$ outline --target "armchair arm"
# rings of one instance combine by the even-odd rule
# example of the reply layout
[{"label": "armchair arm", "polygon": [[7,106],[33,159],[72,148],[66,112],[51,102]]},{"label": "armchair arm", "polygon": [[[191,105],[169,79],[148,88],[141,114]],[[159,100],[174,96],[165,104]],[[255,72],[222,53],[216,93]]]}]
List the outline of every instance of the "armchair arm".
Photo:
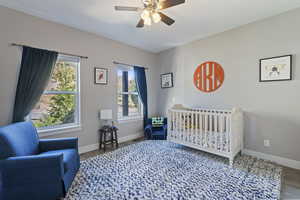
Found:
[{"label": "armchair arm", "polygon": [[146,124],[145,131],[147,130],[152,131],[152,127],[153,129],[152,124],[148,124],[147,126]]},{"label": "armchair arm", "polygon": [[58,150],[71,148],[79,150],[78,149],[78,138],[61,138],[57,139],[40,139],[39,142],[39,146],[40,152],[44,152],[52,150]]},{"label": "armchair arm", "polygon": [[168,128],[167,124],[164,124],[163,127],[164,132],[167,133]]},{"label": "armchair arm", "polygon": [[164,136],[165,134],[165,139],[167,139],[167,134],[168,126],[169,125],[165,124],[163,126]]},{"label": "armchair arm", "polygon": [[148,124],[148,126],[147,124],[144,130],[145,135],[148,140],[151,136],[152,134],[152,127],[153,129],[152,124]]},{"label": "armchair arm", "polygon": [[52,155],[39,155],[29,156],[11,157],[4,160],[0,160],[0,176],[2,180],[2,186],[7,188],[12,187],[28,185],[35,184],[41,184],[53,182],[57,182],[61,181],[64,173],[63,162],[63,154],[56,154]]}]

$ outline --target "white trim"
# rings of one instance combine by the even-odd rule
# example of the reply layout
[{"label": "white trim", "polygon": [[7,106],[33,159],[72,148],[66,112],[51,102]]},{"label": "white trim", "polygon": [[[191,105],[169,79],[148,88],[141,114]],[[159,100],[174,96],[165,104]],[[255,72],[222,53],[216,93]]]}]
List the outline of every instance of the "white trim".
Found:
[{"label": "white trim", "polygon": [[[119,116],[119,113],[117,113],[117,119],[118,123],[123,124],[121,123],[126,123],[138,121],[143,120],[143,105],[138,93],[139,92],[122,92],[124,91],[119,92],[118,87],[118,85],[117,84],[116,91],[116,96],[117,94],[116,103],[116,107],[118,107],[118,101],[117,103],[118,97],[118,96],[124,94],[133,95],[137,95],[138,97],[138,103],[139,111],[136,115],[132,116]],[[121,64],[115,64],[116,68],[116,77],[118,80],[118,72],[121,71],[125,71],[130,72],[128,71],[133,71],[133,66],[128,66],[124,65],[125,68],[119,66],[124,66]]]},{"label": "white trim", "polygon": [[71,132],[77,132],[82,130],[82,126],[80,124],[76,124],[71,126],[66,126],[54,128],[48,129],[37,129],[37,131],[40,137],[44,137],[53,135],[57,135]]},{"label": "white trim", "polygon": [[[81,154],[92,151],[97,150],[99,147],[99,143],[95,143],[95,144],[88,145],[79,147],[79,154]],[[130,135],[123,137],[119,138],[118,141],[119,143],[123,143],[129,141],[142,137],[144,135],[141,133],[135,133],[137,134]]]},{"label": "white trim", "polygon": [[95,143],[97,144],[93,144],[79,147],[79,154],[81,154],[96,150],[99,148],[99,143]]},{"label": "white trim", "polygon": [[247,149],[242,150],[242,153],[256,157],[261,159],[268,160],[281,165],[284,166],[296,169],[300,169],[300,161],[290,159],[282,157],[269,154],[262,153]]},{"label": "white trim", "polygon": [[[76,90],[74,91],[57,91],[45,90],[42,95],[57,94],[73,94],[75,97],[75,113],[74,111],[75,118],[75,122],[66,124],[49,126],[37,128],[37,130],[41,137],[55,135],[64,133],[68,132],[81,131],[81,97],[80,90],[81,86],[80,77],[80,70],[81,58],[77,56],[73,56],[61,54],[59,54],[57,59],[56,64],[60,62],[61,61],[66,61],[73,62],[77,64],[75,68],[76,72]],[[31,121],[31,113],[29,113],[29,114],[26,118],[27,121]]]},{"label": "white trim", "polygon": [[143,136],[143,133],[135,133],[137,134],[130,135],[123,137],[122,137],[118,139],[119,143],[123,143],[129,141],[139,138]]},{"label": "white trim", "polygon": [[118,123],[120,124],[125,123],[135,122],[139,121],[143,121],[143,117],[137,116],[139,117],[123,117],[125,118],[118,119]]}]

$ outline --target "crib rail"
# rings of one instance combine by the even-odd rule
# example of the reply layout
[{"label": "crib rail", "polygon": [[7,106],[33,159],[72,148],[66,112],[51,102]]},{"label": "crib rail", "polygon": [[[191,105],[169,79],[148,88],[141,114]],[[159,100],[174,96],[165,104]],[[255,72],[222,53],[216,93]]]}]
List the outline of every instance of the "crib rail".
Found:
[{"label": "crib rail", "polygon": [[202,109],[198,108],[191,109],[170,109],[168,112],[168,140],[173,141],[203,150],[213,153],[230,157],[242,148],[242,126],[234,124],[237,123],[241,123],[242,118],[240,117],[241,111],[236,109],[230,110]]}]

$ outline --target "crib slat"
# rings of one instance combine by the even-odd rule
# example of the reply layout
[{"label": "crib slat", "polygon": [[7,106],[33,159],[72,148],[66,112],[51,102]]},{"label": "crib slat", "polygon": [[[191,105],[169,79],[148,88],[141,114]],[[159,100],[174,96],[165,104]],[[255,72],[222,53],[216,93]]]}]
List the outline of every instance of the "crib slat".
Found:
[{"label": "crib slat", "polygon": [[196,127],[195,132],[195,144],[198,145],[199,145],[199,119],[198,121],[199,117],[199,114],[196,110],[195,112],[195,129]]},{"label": "crib slat", "polygon": [[188,127],[187,136],[187,142],[190,142],[191,128],[191,119],[190,121],[191,117],[191,112],[187,113],[187,115],[188,126],[187,129]]},{"label": "crib slat", "polygon": [[181,113],[177,112],[176,116],[177,130],[176,139],[180,139],[179,134],[180,136],[180,114]]},{"label": "crib slat", "polygon": [[215,148],[216,152],[218,149],[218,144],[217,129],[217,115],[215,110],[213,122],[214,124],[214,134]]},{"label": "crib slat", "polygon": [[[225,116],[223,112],[222,116],[222,120],[221,123],[222,127],[221,132],[222,130],[222,140],[224,139],[226,145],[227,140],[226,139],[226,125],[225,127],[226,123],[226,114]],[[225,145],[222,145],[225,152],[227,152],[227,145],[223,146]],[[223,141],[221,142],[225,143]]]},{"label": "crib slat", "polygon": [[182,127],[183,125],[182,130],[182,137],[185,142],[185,138],[186,126],[186,121],[185,112],[182,113],[183,117],[183,122]]},{"label": "crib slat", "polygon": [[214,127],[215,129],[214,120],[214,111],[211,112],[211,119],[212,117],[211,122],[212,126],[211,124],[212,128],[211,126],[211,142],[212,146],[211,146],[214,150],[215,148],[215,144],[213,143],[215,138],[213,137],[215,136],[214,133]]},{"label": "crib slat", "polygon": [[204,116],[205,117],[204,126],[204,146],[207,147],[208,146],[207,141],[207,136],[208,126],[207,128],[208,120],[208,116],[206,112]]},{"label": "crib slat", "polygon": [[203,140],[202,142],[203,134],[203,127],[204,129],[202,114],[201,112],[198,112],[199,118],[199,127],[200,131],[199,129],[200,133],[200,138],[199,136],[200,141],[198,142],[200,142],[200,146],[203,147]]},{"label": "crib slat", "polygon": [[186,139],[187,125],[186,121],[187,123],[186,119],[187,121],[186,116],[186,112],[183,113],[184,117],[184,126],[183,124],[184,128],[183,134],[184,140],[185,142],[187,138]]},{"label": "crib slat", "polygon": [[222,124],[223,114],[220,114],[219,119],[219,129],[218,133],[219,131],[220,141],[220,151],[223,151],[223,125]]},{"label": "crib slat", "polygon": [[181,133],[182,129],[181,131],[182,127],[182,115],[179,111],[178,116],[178,139],[182,140],[180,139],[182,139],[181,137]]},{"label": "crib slat", "polygon": [[227,113],[226,118],[226,142],[227,152],[230,152],[229,137],[229,116]]},{"label": "crib slat", "polygon": [[186,126],[185,124],[186,129],[185,134],[185,139],[188,143],[189,129],[189,113],[187,112],[185,112],[185,115],[186,119],[185,117]]},{"label": "crib slat", "polygon": [[194,116],[195,112],[193,111],[192,110],[191,123],[191,133],[190,142],[194,144],[195,129],[196,129],[195,125]]},{"label": "crib slat", "polygon": [[179,136],[180,140],[183,140],[182,136],[183,128],[183,113],[180,112],[179,117],[180,118],[179,121],[180,125],[179,123]]}]

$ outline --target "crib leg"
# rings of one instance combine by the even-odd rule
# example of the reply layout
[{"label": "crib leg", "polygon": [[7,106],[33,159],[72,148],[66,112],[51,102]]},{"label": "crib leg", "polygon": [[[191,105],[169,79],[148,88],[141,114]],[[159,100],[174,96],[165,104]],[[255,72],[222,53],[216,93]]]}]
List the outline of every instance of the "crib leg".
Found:
[{"label": "crib leg", "polygon": [[229,158],[229,163],[230,167],[233,167],[233,158]]}]

